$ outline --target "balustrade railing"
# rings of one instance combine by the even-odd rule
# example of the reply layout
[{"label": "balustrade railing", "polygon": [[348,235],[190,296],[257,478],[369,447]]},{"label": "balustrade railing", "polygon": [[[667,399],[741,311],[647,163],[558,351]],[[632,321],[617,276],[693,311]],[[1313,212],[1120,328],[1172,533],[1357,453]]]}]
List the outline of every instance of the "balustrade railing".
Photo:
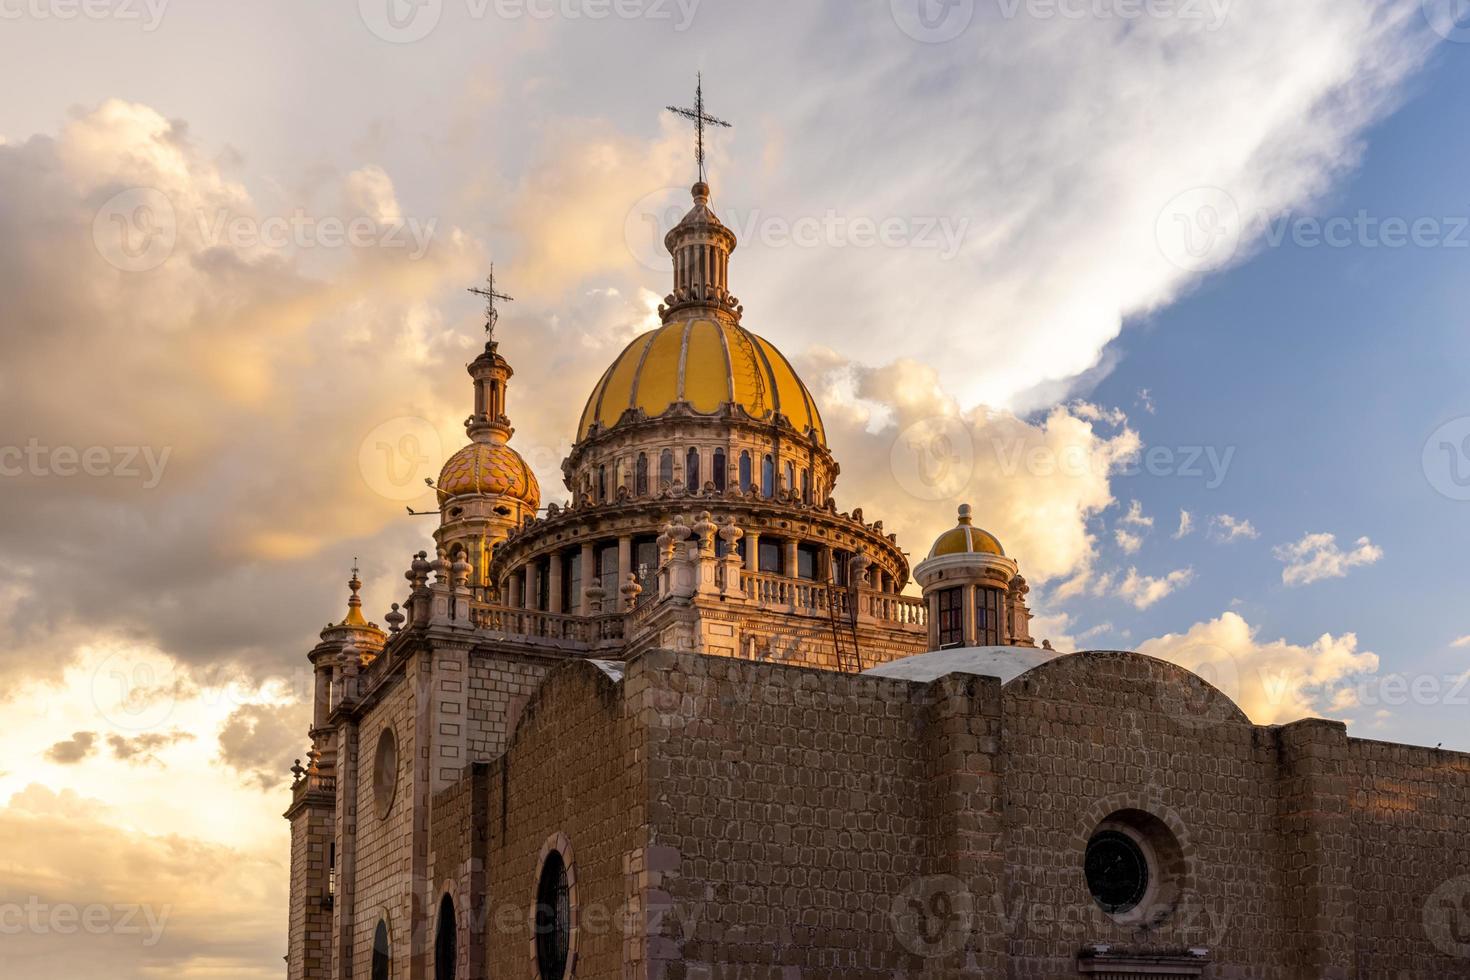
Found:
[{"label": "balustrade railing", "polygon": [[927,625],[927,607],[922,599],[861,588],[854,592],[846,587],[770,574],[742,571],[741,576],[742,590],[747,598],[763,606],[811,615],[851,617],[853,596],[857,598],[859,614],[886,623],[908,626],[922,627]]}]

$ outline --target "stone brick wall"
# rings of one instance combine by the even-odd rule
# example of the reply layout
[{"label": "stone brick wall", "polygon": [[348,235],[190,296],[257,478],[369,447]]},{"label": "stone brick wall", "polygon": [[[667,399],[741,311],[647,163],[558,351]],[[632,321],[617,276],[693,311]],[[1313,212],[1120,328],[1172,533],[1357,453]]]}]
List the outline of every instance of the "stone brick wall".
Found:
[{"label": "stone brick wall", "polygon": [[577,921],[574,940],[577,978],[622,977],[626,932],[624,921],[632,895],[627,862],[639,849],[633,833],[646,819],[647,805],[638,790],[640,756],[618,685],[595,664],[575,661],[554,671],[527,705],[505,754],[488,768],[489,871],[485,939],[487,977],[534,977],[530,922],[542,855],[549,841],[560,835],[569,846]]},{"label": "stone brick wall", "polygon": [[477,762],[467,770],[462,779],[434,796],[431,802],[429,842],[429,906],[433,931],[428,938],[427,975],[434,976],[437,969],[437,948],[433,940],[439,927],[438,917],[442,899],[447,893],[454,903],[457,925],[457,960],[455,976],[469,980],[477,975],[483,963],[483,943],[485,936],[485,894],[489,822],[489,764]]},{"label": "stone brick wall", "polygon": [[469,749],[471,759],[485,761],[494,759],[503,751],[521,711],[544,679],[548,669],[544,664],[494,655],[478,650],[472,657],[470,665],[470,688],[468,705]]},{"label": "stone brick wall", "polygon": [[[1280,879],[1276,875],[1276,746],[1268,730],[1257,729],[1223,696],[1174,665],[1128,653],[1090,653],[1058,658],[1014,680],[1003,689],[1003,800],[1009,957],[1016,976],[1061,976],[1075,973],[1077,951],[1087,943],[1107,943],[1138,950],[1164,952],[1200,945],[1240,971],[1217,976],[1284,977]],[[1188,898],[1167,919],[1148,928],[1119,924],[1092,900],[1082,867],[1088,841],[1103,819],[1125,809],[1155,814],[1177,839],[1189,872],[1181,884]]]},{"label": "stone brick wall", "polygon": [[[416,925],[413,886],[413,833],[416,809],[422,811],[426,805],[425,782],[427,747],[421,752],[416,721],[421,686],[411,682],[416,666],[411,661],[406,676],[361,721],[355,764],[356,791],[349,822],[355,833],[355,876],[351,914],[352,973],[343,976],[368,977],[371,962],[373,937],[379,919],[385,915],[390,929],[393,980],[406,980],[410,975],[412,932]],[[397,740],[397,783],[393,805],[385,820],[379,818],[374,801],[374,766],[380,733],[391,725]]]},{"label": "stone brick wall", "polygon": [[895,896],[920,875],[925,814],[920,800],[928,765],[919,737],[923,719],[906,683],[774,665],[653,652],[630,664],[627,686],[648,740],[649,851],[659,859],[649,894],[667,912],[652,921],[647,977],[788,980],[797,977],[887,978],[922,966],[922,959],[902,946],[889,923]]},{"label": "stone brick wall", "polygon": [[291,878],[289,918],[288,980],[325,980],[330,976],[331,956],[331,910],[327,904],[331,842],[333,838],[333,820],[331,807],[307,805],[295,813],[291,820]]},{"label": "stone brick wall", "polygon": [[1349,863],[1358,927],[1352,938],[1357,980],[1401,980],[1405,978],[1470,978],[1470,755],[1349,738],[1346,745],[1349,767],[1348,794],[1354,849]]}]

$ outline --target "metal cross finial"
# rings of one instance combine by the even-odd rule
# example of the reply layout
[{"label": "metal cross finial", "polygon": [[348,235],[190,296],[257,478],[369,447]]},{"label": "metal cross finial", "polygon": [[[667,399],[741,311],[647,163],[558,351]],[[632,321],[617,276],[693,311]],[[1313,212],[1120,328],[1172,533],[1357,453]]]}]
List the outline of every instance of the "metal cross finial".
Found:
[{"label": "metal cross finial", "polygon": [[669,111],[695,123],[697,137],[696,150],[700,181],[705,182],[705,146],[704,135],[706,125],[731,128],[730,123],[705,113],[702,92],[702,73],[699,74],[697,83],[695,103],[693,109],[674,106],[667,106]]},{"label": "metal cross finial", "polygon": [[513,302],[514,298],[496,290],[495,285],[494,267],[492,263],[484,287],[471,287],[467,291],[482,297],[486,300],[485,321],[485,328],[490,340],[494,341],[494,331],[500,314],[496,308],[496,300]]}]

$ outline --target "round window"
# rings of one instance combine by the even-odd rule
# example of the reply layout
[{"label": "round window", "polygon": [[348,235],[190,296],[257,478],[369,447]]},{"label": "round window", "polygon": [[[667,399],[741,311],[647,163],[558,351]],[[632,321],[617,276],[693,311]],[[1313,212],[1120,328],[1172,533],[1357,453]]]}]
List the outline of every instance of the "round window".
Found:
[{"label": "round window", "polygon": [[547,855],[543,864],[537,890],[537,903],[535,911],[535,951],[539,976],[544,980],[563,980],[568,964],[571,933],[571,912],[570,887],[566,863],[558,851],[552,850]]},{"label": "round window", "polygon": [[395,735],[392,729],[386,727],[378,738],[375,756],[373,776],[373,787],[375,810],[380,819],[385,818],[391,809],[394,798],[398,773],[398,755]]},{"label": "round window", "polygon": [[1143,901],[1148,892],[1150,877],[1149,862],[1143,850],[1132,836],[1119,830],[1102,830],[1094,835],[1088,843],[1085,860],[1085,874],[1091,894],[1104,911],[1114,915],[1124,914],[1133,910]]}]

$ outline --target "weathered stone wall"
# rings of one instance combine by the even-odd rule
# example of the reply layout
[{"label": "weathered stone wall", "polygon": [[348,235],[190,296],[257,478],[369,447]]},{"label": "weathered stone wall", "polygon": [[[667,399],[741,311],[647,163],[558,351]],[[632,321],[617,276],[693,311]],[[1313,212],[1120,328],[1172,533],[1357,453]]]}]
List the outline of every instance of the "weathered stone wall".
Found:
[{"label": "weathered stone wall", "polygon": [[471,657],[467,724],[469,729],[469,755],[472,760],[488,762],[502,753],[520,714],[546,675],[547,667],[531,661],[476,652]]},{"label": "weathered stone wall", "polygon": [[889,923],[894,898],[920,874],[925,816],[920,798],[928,767],[921,741],[922,709],[910,701],[911,683],[733,660],[651,652],[629,665],[629,698],[636,698],[649,741],[650,851],[660,858],[654,893],[668,912],[654,921],[649,941],[650,977],[785,980],[794,977],[888,978],[923,963],[900,943]]},{"label": "weathered stone wall", "polygon": [[[410,661],[404,678],[367,712],[359,728],[359,741],[355,758],[356,790],[352,811],[345,815],[350,832],[355,831],[355,876],[351,914],[352,972],[343,976],[369,977],[374,933],[379,919],[386,918],[390,933],[392,978],[406,980],[410,975],[411,939],[416,913],[413,900],[413,831],[416,811],[427,805],[425,780],[427,753],[420,750],[416,718],[422,685],[413,683],[417,661]],[[394,800],[386,818],[379,818],[374,801],[374,767],[379,737],[390,726],[397,740],[397,773]]]},{"label": "weathered stone wall", "polygon": [[462,779],[432,797],[430,810],[428,868],[431,891],[429,905],[432,927],[427,943],[428,952],[427,975],[436,975],[438,950],[434,938],[438,933],[442,899],[447,895],[451,898],[456,915],[457,931],[455,976],[468,979],[477,976],[483,961],[483,942],[485,938],[485,893],[489,822],[489,763],[475,763],[466,770]]},{"label": "weathered stone wall", "polygon": [[[1210,948],[1214,961],[1231,965],[1217,977],[1284,977],[1281,884],[1276,874],[1276,746],[1269,730],[1256,728],[1222,695],[1174,665],[1129,653],[1086,653],[1056,659],[1017,678],[1003,689],[1003,796],[1008,954],[1014,976],[1039,977],[1075,975],[1078,950],[1087,943],[1107,943],[1140,951],[1177,952],[1196,946]],[[1186,897],[1165,919],[1148,927],[1120,923],[1102,911],[1091,897],[1082,868],[1087,845],[1101,821],[1118,811],[1139,811],[1155,815],[1177,839],[1187,870],[1179,883]]]},{"label": "weathered stone wall", "polygon": [[1349,776],[1347,791],[1354,849],[1349,861],[1357,924],[1352,936],[1357,980],[1389,980],[1470,977],[1470,755],[1424,748],[1353,739],[1345,741]]},{"label": "weathered stone wall", "polygon": [[577,918],[573,941],[577,978],[622,977],[627,932],[623,918],[635,896],[628,862],[642,850],[633,834],[646,818],[645,796],[640,792],[640,745],[630,735],[631,722],[619,687],[600,667],[588,662],[573,662],[553,672],[524,710],[506,752],[488,768],[489,879],[485,939],[487,977],[535,976],[530,922],[543,853],[553,840],[568,851]]},{"label": "weathered stone wall", "polygon": [[291,817],[291,878],[289,918],[288,980],[325,980],[330,976],[331,956],[331,907],[327,904],[328,892],[330,851],[334,825],[331,807],[306,805]]}]

